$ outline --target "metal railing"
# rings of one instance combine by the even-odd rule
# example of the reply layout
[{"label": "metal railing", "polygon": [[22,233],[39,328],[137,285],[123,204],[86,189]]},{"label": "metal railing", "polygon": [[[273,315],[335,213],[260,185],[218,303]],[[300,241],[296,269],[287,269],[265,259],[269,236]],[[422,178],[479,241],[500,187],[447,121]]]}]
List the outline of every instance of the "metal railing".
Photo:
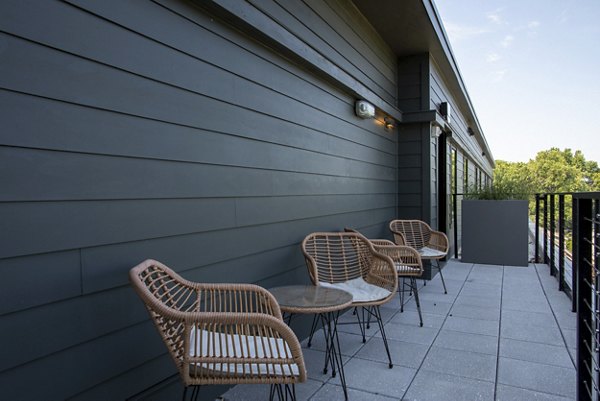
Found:
[{"label": "metal railing", "polygon": [[[574,193],[549,193],[535,194],[535,225],[534,238],[535,254],[534,261],[538,263],[544,263],[549,265],[550,274],[557,277],[559,290],[566,292],[572,300],[572,311],[576,310],[575,300],[576,286],[576,271],[573,267],[571,246],[573,233],[573,219],[572,206]],[[542,252],[540,257],[540,247]]]},{"label": "metal railing", "polygon": [[573,270],[576,274],[576,290],[573,296],[576,302],[577,318],[577,401],[583,401],[600,400],[600,309],[600,291],[598,278],[600,253],[600,192],[573,194]]}]

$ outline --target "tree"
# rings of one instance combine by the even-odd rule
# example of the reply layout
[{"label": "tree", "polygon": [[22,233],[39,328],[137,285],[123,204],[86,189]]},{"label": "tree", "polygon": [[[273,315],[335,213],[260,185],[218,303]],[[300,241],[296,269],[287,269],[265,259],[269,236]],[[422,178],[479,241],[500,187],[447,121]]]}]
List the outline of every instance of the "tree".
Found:
[{"label": "tree", "polygon": [[530,194],[541,193],[596,191],[600,190],[600,169],[596,161],[587,161],[580,149],[573,153],[571,149],[560,150],[556,147],[551,149],[539,152],[534,159],[526,163],[520,162],[515,163],[498,160],[494,174],[494,188],[507,193],[526,193]]}]

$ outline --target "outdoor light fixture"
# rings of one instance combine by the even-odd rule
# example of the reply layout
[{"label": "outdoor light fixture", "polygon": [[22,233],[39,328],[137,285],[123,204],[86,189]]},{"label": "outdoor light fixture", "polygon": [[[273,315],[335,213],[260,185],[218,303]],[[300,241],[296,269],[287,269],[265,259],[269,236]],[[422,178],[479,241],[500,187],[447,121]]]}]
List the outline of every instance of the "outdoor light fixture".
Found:
[{"label": "outdoor light fixture", "polygon": [[375,106],[365,100],[358,100],[355,104],[355,112],[358,117],[365,119],[370,119],[375,117]]},{"label": "outdoor light fixture", "polygon": [[442,134],[442,130],[440,126],[436,125],[432,125],[431,133],[431,137],[433,138],[437,138]]},{"label": "outdoor light fixture", "polygon": [[451,114],[451,110],[450,106],[448,102],[444,102],[440,103],[440,112],[443,117],[448,121],[450,120]]},{"label": "outdoor light fixture", "polygon": [[474,136],[475,134],[472,128],[470,127],[468,127],[467,131],[470,136]]},{"label": "outdoor light fixture", "polygon": [[384,125],[386,130],[392,130],[394,127],[394,120],[390,117],[385,117],[384,120]]},{"label": "outdoor light fixture", "polygon": [[484,152],[482,152],[482,156],[485,157],[486,155],[486,153]]}]

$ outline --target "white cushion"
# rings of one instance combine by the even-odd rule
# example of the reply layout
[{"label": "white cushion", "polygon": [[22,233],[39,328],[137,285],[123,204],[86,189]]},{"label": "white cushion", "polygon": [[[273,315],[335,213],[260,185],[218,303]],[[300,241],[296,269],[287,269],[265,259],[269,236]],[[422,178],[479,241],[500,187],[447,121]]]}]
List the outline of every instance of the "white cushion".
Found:
[{"label": "white cushion", "polygon": [[432,258],[443,257],[447,254],[445,252],[441,251],[431,248],[428,247],[424,247],[418,250],[421,257],[428,258]]},{"label": "white cushion", "polygon": [[408,272],[410,271],[419,272],[421,271],[419,267],[403,265],[399,263],[394,263],[396,268],[397,272]]},{"label": "white cushion", "polygon": [[[219,333],[196,329],[191,331],[190,342],[190,356],[246,358],[257,358],[291,359],[293,354],[283,339],[268,337]],[[196,365],[207,369],[227,373],[251,374],[256,375],[261,374],[290,375],[299,376],[298,365],[266,363],[236,363],[200,363]],[[198,342],[196,336],[198,331]]]},{"label": "white cushion", "polygon": [[353,298],[353,302],[370,302],[383,299],[389,296],[391,292],[385,289],[375,285],[368,283],[361,277],[340,283],[334,283],[320,282],[319,284],[324,287],[340,289],[352,294]]}]

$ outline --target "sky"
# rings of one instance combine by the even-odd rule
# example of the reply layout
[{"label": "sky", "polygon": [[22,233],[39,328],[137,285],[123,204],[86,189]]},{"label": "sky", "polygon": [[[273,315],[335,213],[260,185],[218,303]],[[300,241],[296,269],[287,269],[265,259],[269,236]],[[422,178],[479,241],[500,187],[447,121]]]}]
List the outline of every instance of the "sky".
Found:
[{"label": "sky", "polygon": [[582,151],[587,160],[600,161],[600,0],[434,0],[483,131],[495,160],[525,161],[535,158],[537,152],[555,147]]}]

